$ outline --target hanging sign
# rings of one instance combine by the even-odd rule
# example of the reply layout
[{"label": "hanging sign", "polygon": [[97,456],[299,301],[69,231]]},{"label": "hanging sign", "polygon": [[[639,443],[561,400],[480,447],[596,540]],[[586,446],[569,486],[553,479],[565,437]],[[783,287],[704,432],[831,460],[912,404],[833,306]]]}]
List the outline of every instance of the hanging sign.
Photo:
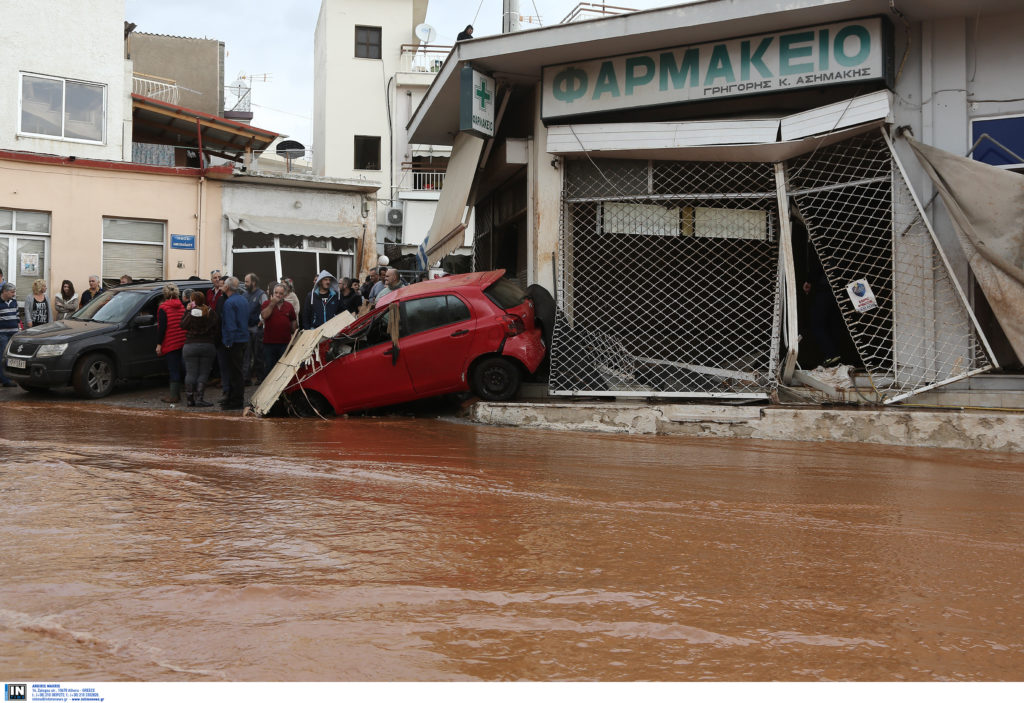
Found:
[{"label": "hanging sign", "polygon": [[862,313],[872,310],[878,307],[876,299],[871,288],[866,279],[858,279],[848,284],[846,287],[847,292],[854,307],[855,311]]},{"label": "hanging sign", "polygon": [[470,132],[485,137],[493,137],[495,128],[495,113],[496,85],[494,79],[475,70],[470,66],[465,66],[461,69],[460,80],[460,131]]},{"label": "hanging sign", "polygon": [[696,45],[656,50],[582,62],[545,67],[543,72],[542,119],[712,99],[729,98],[827,85],[884,79],[892,86],[892,43],[890,25],[881,16]]}]

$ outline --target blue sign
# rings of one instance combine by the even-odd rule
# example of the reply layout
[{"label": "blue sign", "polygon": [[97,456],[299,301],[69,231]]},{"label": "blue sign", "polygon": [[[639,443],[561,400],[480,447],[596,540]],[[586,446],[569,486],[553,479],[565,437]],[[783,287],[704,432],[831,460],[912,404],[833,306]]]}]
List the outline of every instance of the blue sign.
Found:
[{"label": "blue sign", "polygon": [[195,235],[191,235],[171,234],[171,249],[195,250],[196,246],[195,241],[196,239]]}]

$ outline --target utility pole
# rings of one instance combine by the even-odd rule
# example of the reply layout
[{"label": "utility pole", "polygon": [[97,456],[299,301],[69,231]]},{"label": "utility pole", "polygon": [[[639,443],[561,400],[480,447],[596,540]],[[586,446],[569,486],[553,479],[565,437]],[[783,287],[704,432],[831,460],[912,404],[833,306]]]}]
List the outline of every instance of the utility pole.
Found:
[{"label": "utility pole", "polygon": [[502,34],[517,32],[520,30],[519,13],[519,4],[518,0],[503,0]]}]

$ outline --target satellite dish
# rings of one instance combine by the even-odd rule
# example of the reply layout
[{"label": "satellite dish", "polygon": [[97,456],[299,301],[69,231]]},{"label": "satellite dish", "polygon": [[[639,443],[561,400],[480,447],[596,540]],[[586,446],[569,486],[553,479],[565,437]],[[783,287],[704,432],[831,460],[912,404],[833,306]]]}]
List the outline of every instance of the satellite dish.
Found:
[{"label": "satellite dish", "polygon": [[294,140],[285,140],[278,143],[276,147],[276,153],[280,156],[288,160],[304,157],[306,150],[303,144]]},{"label": "satellite dish", "polygon": [[414,32],[415,36],[424,44],[431,44],[436,39],[437,35],[435,28],[428,24],[424,23],[415,27]]}]

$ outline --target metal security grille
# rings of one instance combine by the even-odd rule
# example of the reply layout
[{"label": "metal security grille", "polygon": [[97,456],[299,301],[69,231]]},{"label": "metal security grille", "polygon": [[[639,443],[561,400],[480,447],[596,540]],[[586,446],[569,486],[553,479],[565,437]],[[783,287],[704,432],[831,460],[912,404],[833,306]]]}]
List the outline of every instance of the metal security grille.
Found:
[{"label": "metal security grille", "polygon": [[764,397],[776,387],[780,310],[778,291],[778,209],[773,165],[760,163],[717,163],[590,159],[566,161],[559,261],[558,315],[553,338],[549,384],[551,393],[591,395]]},{"label": "metal security grille", "polygon": [[[871,132],[798,158],[787,164],[788,191],[804,221],[862,361],[882,401],[895,402],[921,390],[991,368],[966,305],[908,187],[882,132]],[[856,311],[846,287],[859,279],[867,279],[878,306],[865,312]]]}]

